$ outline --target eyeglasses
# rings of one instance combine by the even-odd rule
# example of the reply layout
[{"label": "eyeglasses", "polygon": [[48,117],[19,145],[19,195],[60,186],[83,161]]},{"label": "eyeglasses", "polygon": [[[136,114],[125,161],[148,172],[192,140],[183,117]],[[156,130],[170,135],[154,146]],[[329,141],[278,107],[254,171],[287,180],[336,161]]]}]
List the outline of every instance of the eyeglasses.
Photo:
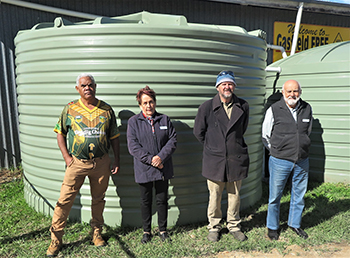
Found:
[{"label": "eyeglasses", "polygon": [[231,71],[222,71],[217,75],[220,76],[229,75],[233,77],[234,77],[234,73]]}]

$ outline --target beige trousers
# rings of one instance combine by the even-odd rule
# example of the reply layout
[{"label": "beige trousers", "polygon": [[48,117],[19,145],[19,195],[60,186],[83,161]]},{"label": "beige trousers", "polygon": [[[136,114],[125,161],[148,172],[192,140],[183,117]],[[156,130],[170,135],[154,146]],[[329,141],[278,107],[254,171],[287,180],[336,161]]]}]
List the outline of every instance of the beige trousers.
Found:
[{"label": "beige trousers", "polygon": [[227,226],[228,230],[232,232],[241,230],[239,223],[241,222],[239,214],[240,204],[240,197],[239,192],[242,184],[242,180],[238,181],[230,182],[220,182],[209,180],[207,182],[209,193],[209,201],[207,213],[209,224],[207,228],[211,231],[220,231],[222,227],[221,223],[222,217],[221,205],[222,195],[223,191],[226,185],[226,191],[228,195],[227,220]]},{"label": "beige trousers", "polygon": [[74,202],[74,200],[84,182],[86,176],[88,176],[90,183],[90,190],[92,199],[91,204],[91,208],[92,218],[90,222],[92,229],[101,228],[104,223],[103,214],[105,203],[104,197],[108,186],[110,171],[110,159],[107,153],[102,157],[89,160],[80,160],[73,156],[73,162],[67,167],[62,185],[61,187],[60,196],[54,210],[52,221],[52,225],[50,229],[52,239],[62,238],[67,223],[67,219]]}]

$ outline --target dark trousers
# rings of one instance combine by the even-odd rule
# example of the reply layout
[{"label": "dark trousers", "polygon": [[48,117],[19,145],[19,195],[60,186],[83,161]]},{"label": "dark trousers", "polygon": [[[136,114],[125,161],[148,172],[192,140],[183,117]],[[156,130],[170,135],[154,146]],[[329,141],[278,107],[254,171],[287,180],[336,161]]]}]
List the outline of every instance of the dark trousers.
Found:
[{"label": "dark trousers", "polygon": [[143,227],[144,232],[151,232],[152,212],[152,193],[153,187],[155,187],[156,195],[156,201],[158,217],[158,226],[160,232],[166,231],[167,226],[168,204],[167,200],[168,198],[168,180],[161,180],[152,182],[144,183],[139,183],[141,196],[141,208]]}]

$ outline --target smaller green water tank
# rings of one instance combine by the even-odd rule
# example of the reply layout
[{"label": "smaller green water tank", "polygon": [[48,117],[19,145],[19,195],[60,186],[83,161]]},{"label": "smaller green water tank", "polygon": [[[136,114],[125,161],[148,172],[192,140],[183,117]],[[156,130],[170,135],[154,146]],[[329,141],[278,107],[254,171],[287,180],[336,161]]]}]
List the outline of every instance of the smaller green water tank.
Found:
[{"label": "smaller green water tank", "polygon": [[272,73],[268,74],[266,82],[266,99],[273,98],[273,94],[278,95],[284,82],[289,79],[295,79],[302,85],[302,93],[301,98],[310,103],[312,107],[314,120],[311,138],[312,142],[310,152],[310,171],[311,177],[319,181],[332,182],[343,182],[350,183],[350,41],[345,42],[335,43],[307,50],[273,63],[268,67],[281,67],[281,73],[277,76]]}]

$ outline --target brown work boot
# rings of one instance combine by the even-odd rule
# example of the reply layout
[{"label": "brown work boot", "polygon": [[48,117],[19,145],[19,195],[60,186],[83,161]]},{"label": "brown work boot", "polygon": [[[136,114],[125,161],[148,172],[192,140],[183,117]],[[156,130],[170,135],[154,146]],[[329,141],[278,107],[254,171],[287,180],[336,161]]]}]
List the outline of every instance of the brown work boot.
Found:
[{"label": "brown work boot", "polygon": [[98,228],[97,228],[95,229],[94,230],[92,236],[92,242],[93,242],[95,246],[100,247],[105,246],[106,244],[101,235],[101,232],[102,230]]},{"label": "brown work boot", "polygon": [[248,239],[247,238],[246,235],[239,230],[237,231],[230,231],[230,234],[234,236],[234,238],[240,241],[244,241]]},{"label": "brown work boot", "polygon": [[59,252],[62,246],[62,239],[52,239],[49,247],[46,254],[48,258],[49,257],[53,257],[57,256],[57,255]]}]

